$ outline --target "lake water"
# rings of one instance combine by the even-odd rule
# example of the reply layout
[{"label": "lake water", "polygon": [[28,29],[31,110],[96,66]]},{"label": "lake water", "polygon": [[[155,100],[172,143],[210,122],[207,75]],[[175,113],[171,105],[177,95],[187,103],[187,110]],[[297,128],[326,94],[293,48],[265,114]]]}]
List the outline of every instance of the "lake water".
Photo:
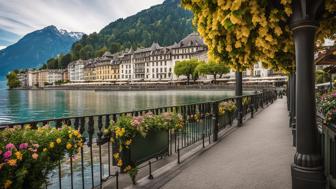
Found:
[{"label": "lake water", "polygon": [[38,90],[34,91],[16,90],[12,91],[6,90],[6,84],[4,81],[0,81],[0,124],[18,122],[56,118],[62,117],[77,116],[111,113],[159,107],[173,105],[180,105],[184,104],[209,101],[223,98],[235,94],[231,91],[173,91],[121,91],[117,92],[113,91],[80,91],[76,90],[72,91],[68,90]]}]

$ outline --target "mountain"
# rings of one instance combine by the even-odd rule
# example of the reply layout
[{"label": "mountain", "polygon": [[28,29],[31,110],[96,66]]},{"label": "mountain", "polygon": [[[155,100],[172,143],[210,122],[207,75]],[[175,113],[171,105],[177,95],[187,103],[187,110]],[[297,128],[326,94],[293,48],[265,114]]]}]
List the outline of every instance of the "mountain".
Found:
[{"label": "mountain", "polygon": [[108,50],[112,53],[128,48],[146,47],[150,46],[153,42],[157,42],[161,45],[170,45],[181,40],[184,37],[193,32],[194,28],[192,26],[192,13],[180,7],[180,0],[165,0],[162,4],[151,7],[125,19],[119,19],[111,23],[102,29],[99,33],[95,33],[88,35],[84,35],[81,40],[80,40],[73,45],[71,50],[73,59],[86,59],[94,57],[102,53],[100,51]]},{"label": "mountain", "polygon": [[62,53],[67,53],[70,49],[73,43],[77,41],[82,37],[83,33],[73,32],[68,32],[64,30],[59,30],[54,26],[49,26],[39,30],[35,31],[26,35],[22,38],[16,43],[0,51],[0,76],[3,76],[13,69],[17,69],[32,68],[42,65],[44,63],[50,58]]}]

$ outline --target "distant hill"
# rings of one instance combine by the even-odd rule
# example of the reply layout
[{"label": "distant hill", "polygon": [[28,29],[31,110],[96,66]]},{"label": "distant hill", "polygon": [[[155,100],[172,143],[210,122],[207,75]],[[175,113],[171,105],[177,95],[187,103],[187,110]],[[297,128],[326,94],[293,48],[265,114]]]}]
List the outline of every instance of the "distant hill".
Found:
[{"label": "distant hill", "polygon": [[153,42],[157,42],[161,45],[169,45],[179,41],[184,37],[193,32],[192,21],[192,16],[191,12],[187,11],[180,7],[180,0],[167,0],[159,5],[154,6],[124,19],[119,19],[109,24],[98,33],[94,33],[89,35],[84,35],[81,40],[75,43],[74,44],[71,51],[73,59],[88,59],[97,56],[101,51],[108,50],[112,53],[128,48],[146,47],[150,46]]},{"label": "distant hill", "polygon": [[60,30],[53,26],[49,26],[39,30],[35,31],[26,35],[22,38],[16,43],[0,51],[0,77],[2,77],[12,70],[16,69],[33,68],[41,65],[46,62],[49,58],[53,57],[61,53],[67,53],[70,49],[73,43],[77,41],[82,37],[83,33],[75,32],[68,32],[64,30]]}]

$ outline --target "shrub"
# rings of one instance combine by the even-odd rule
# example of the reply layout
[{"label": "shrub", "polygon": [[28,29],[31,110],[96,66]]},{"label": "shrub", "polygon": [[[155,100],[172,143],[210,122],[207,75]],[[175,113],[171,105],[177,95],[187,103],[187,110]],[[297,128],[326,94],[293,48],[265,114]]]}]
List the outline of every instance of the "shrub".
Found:
[{"label": "shrub", "polygon": [[28,126],[23,127],[25,128],[17,127],[4,129],[4,130],[0,132],[0,180],[1,185],[0,188],[12,188],[19,189],[23,188],[25,189],[40,188],[48,182],[48,175],[67,154],[70,157],[74,156],[77,152],[78,148],[82,147],[83,143],[81,135],[78,131],[66,126],[59,129],[49,127],[49,126],[40,127],[35,130]]},{"label": "shrub", "polygon": [[236,105],[234,101],[226,101],[228,102],[224,102],[220,103],[218,107],[219,107],[219,115],[221,116],[225,114],[226,113],[233,113],[237,109]]}]

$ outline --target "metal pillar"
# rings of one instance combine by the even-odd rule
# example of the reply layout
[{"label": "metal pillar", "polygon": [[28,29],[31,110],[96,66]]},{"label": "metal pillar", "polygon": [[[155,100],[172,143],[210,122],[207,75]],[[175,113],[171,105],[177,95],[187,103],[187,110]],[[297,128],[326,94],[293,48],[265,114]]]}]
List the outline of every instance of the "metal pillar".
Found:
[{"label": "metal pillar", "polygon": [[[242,85],[242,72],[236,72],[236,81],[235,96],[242,96],[243,92]],[[237,112],[238,112],[237,116],[238,126],[241,126],[242,124],[242,117],[243,113],[242,110],[243,112],[242,105],[242,98],[237,98],[236,107],[237,105]]]},{"label": "metal pillar", "polygon": [[292,127],[292,123],[294,122],[295,106],[295,81],[296,83],[295,78],[295,74],[293,71],[290,75],[289,90],[289,94],[290,98],[289,107],[290,110],[289,115],[289,127]]},{"label": "metal pillar", "polygon": [[289,74],[286,88],[287,90],[286,89],[287,103],[287,108],[289,112],[289,117],[290,115],[290,88],[291,74],[290,76]]},{"label": "metal pillar", "polygon": [[293,146],[296,146],[296,74],[297,73],[293,72],[291,78],[292,78],[291,81],[291,100],[292,98],[290,105],[291,106],[290,109],[291,109],[290,114],[290,126],[292,129],[293,142]]},{"label": "metal pillar", "polygon": [[296,59],[296,118],[297,140],[297,151],[294,157],[294,162],[291,167],[292,177],[292,189],[320,189],[325,188],[325,180],[323,172],[323,167],[318,138],[318,131],[316,125],[315,85],[314,45],[315,35],[318,23],[317,22],[317,15],[323,15],[319,12],[324,1],[320,0],[310,1],[312,0],[302,0],[298,1],[293,1],[293,14],[291,18],[291,30],[293,31],[295,47]]}]

